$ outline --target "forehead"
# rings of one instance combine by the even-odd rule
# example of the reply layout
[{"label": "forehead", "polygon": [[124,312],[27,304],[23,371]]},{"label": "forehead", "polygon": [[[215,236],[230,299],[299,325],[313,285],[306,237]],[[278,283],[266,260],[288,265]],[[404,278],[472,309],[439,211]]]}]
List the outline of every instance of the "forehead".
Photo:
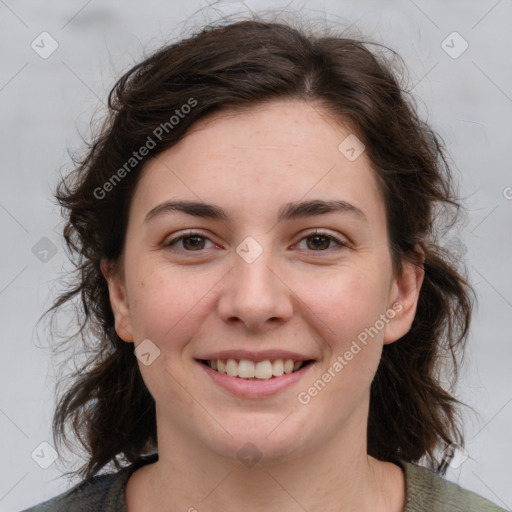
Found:
[{"label": "forehead", "polygon": [[[383,214],[384,205],[370,161],[364,151],[355,159],[351,158],[355,152],[346,153],[347,145],[354,144],[354,135],[349,128],[335,119],[319,105],[296,100],[270,102],[247,110],[215,113],[199,120],[175,146],[157,155],[146,163],[132,205],[138,217],[144,215],[158,203],[171,199],[186,199],[222,205],[227,210],[240,213],[249,207],[253,214],[276,212],[284,203],[307,199],[343,199],[378,216]],[[354,149],[359,153],[361,146]]]}]

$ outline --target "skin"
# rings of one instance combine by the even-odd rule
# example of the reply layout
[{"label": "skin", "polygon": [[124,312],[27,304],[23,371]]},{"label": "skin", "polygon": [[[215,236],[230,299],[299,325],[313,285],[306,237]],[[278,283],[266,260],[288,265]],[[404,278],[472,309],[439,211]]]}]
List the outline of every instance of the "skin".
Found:
[{"label": "skin", "polygon": [[[136,346],[149,337],[161,353],[148,367],[138,362],[142,376],[156,403],[159,461],[136,471],[127,484],[127,503],[129,512],[183,510],[246,511],[402,511],[405,498],[405,479],[400,467],[367,456],[366,434],[370,387],[385,343],[393,343],[411,329],[424,272],[420,267],[406,263],[400,276],[393,273],[387,235],[385,205],[366,152],[351,163],[337,148],[352,131],[326,114],[319,105],[296,100],[274,101],[245,112],[214,114],[199,121],[178,144],[147,162],[132,201],[120,270],[103,261],[102,270],[108,282],[118,336]],[[263,350],[283,348],[316,358],[314,366],[296,385],[268,398],[243,399],[218,388],[193,359],[207,352],[231,349]],[[305,391],[345,353],[359,333],[368,328],[398,301],[402,308],[356,356],[306,406],[297,401],[298,392]],[[351,213],[338,212],[277,222],[277,211],[287,202],[314,199],[342,199],[363,211],[366,221]],[[220,221],[173,212],[144,223],[147,212],[168,199],[202,201],[218,205],[229,212],[229,219]],[[257,260],[248,264],[235,250],[247,236],[252,236],[264,250]],[[250,469],[240,462],[236,452],[249,441],[263,454],[261,460]],[[186,239],[165,248],[165,243],[193,228],[202,231],[198,250]],[[319,227],[348,246],[322,239],[315,245],[311,233]]]}]

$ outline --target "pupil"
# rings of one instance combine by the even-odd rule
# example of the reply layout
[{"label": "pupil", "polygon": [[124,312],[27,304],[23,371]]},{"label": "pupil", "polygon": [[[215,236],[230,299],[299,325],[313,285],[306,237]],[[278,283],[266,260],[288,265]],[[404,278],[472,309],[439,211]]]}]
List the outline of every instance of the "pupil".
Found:
[{"label": "pupil", "polygon": [[[326,241],[328,246],[329,242],[329,239],[326,237],[322,235],[316,235],[312,237],[312,239],[318,241],[319,239],[323,239],[324,241],[324,245]],[[315,248],[322,248],[321,245],[323,244],[320,244],[320,247],[318,244],[314,243]],[[324,248],[326,247],[322,247]]]},{"label": "pupil", "polygon": [[188,244],[190,244],[190,240],[194,240],[194,238],[196,242],[194,244],[194,241],[191,245],[192,248],[198,248],[199,245],[201,245],[201,241],[202,237],[198,236],[191,236],[185,238],[184,241],[185,246]]}]

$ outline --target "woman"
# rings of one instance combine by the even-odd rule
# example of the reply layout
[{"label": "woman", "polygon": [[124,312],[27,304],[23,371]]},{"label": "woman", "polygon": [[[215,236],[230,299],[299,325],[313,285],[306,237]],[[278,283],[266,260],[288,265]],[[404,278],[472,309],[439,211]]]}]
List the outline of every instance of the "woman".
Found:
[{"label": "woman", "polygon": [[[57,198],[68,214],[64,237],[77,262],[77,286],[60,296],[50,312],[80,293],[84,315],[80,332],[97,336],[89,359],[60,400],[54,418],[55,442],[66,438],[68,424],[88,453],[88,460],[78,473],[84,481],[68,492],[29,510],[162,511],[298,510],[419,511],[498,511],[502,508],[441,478],[450,459],[445,455],[464,443],[457,415],[459,402],[441,385],[440,363],[457,374],[457,351],[463,348],[470,322],[472,289],[435,237],[441,209],[448,215],[459,207],[439,139],[417,115],[384,58],[370,51],[365,43],[332,35],[316,35],[279,23],[245,21],[207,28],[190,38],[161,49],[125,74],[110,93],[108,117],[85,158],[57,190]],[[97,474],[111,462],[118,472]],[[445,350],[453,357],[451,366],[446,364]]]}]

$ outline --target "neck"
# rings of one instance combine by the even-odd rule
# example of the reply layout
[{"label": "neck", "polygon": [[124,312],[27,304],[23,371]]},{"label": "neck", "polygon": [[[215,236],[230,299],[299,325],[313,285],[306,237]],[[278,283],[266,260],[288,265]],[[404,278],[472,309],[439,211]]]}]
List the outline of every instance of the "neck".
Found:
[{"label": "neck", "polygon": [[263,456],[255,465],[245,465],[238,460],[219,455],[182,432],[163,429],[159,430],[159,461],[139,469],[130,479],[127,489],[128,512],[160,511],[169,510],[169,504],[173,504],[172,510],[196,511],[207,510],[231,512],[237,510],[254,511],[263,509],[269,512],[296,511],[344,511],[399,512],[403,510],[405,495],[404,477],[401,469],[396,465],[379,461],[367,455],[366,436],[361,436],[361,432],[366,432],[366,415],[357,416],[336,435],[316,445],[302,445],[286,457],[273,460]]}]

